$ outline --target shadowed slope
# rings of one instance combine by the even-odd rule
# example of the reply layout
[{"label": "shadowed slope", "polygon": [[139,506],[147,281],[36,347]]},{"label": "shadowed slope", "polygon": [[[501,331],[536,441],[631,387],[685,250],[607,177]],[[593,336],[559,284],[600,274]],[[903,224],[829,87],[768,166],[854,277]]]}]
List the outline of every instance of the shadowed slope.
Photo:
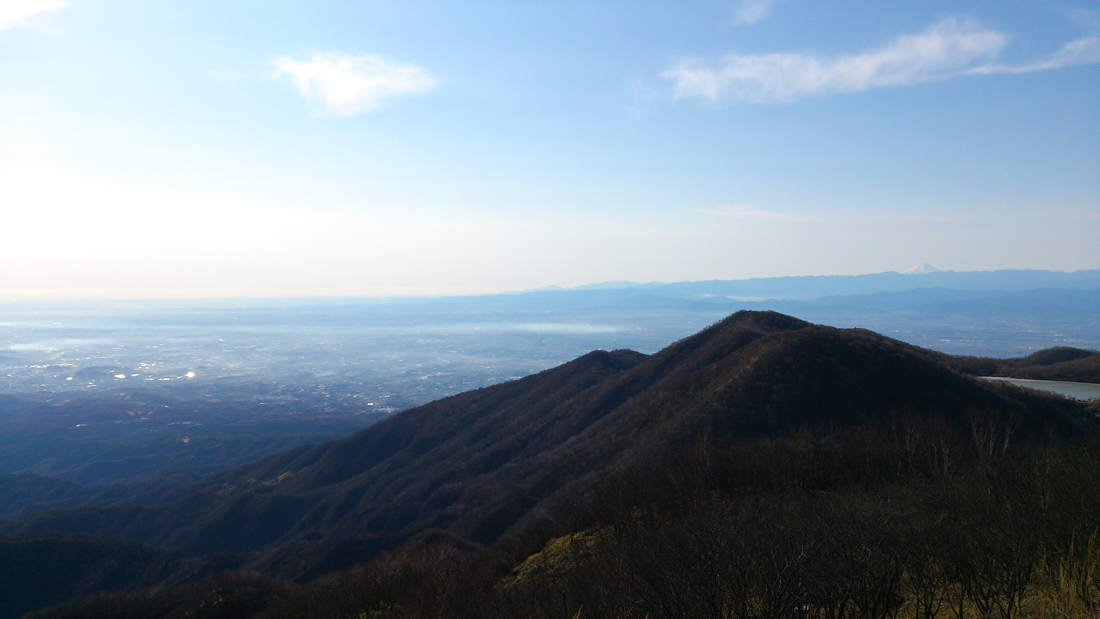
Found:
[{"label": "shadowed slope", "polygon": [[[675,456],[702,435],[724,440],[771,435],[806,426],[837,426],[886,420],[903,412],[938,416],[962,425],[968,412],[1018,416],[1025,430],[1071,423],[1074,405],[980,385],[946,367],[942,356],[865,331],[825,328],[771,312],[742,312],[649,357],[628,351],[594,352],[561,366],[514,382],[460,394],[401,413],[344,440],[293,450],[174,491],[176,496],[154,508],[123,506],[33,514],[0,529],[5,532],[69,531],[111,535],[164,545],[193,554],[252,551],[278,544],[292,553],[304,542],[360,540],[360,558],[431,528],[445,529],[478,543],[491,543],[520,522],[530,522],[612,471],[647,466]],[[269,561],[294,564],[284,556]]]},{"label": "shadowed slope", "polygon": [[1100,352],[1072,347],[1055,347],[1038,351],[1025,357],[1004,359],[973,357],[961,357],[949,358],[948,363],[962,372],[974,375],[1030,379],[1100,383]]},{"label": "shadowed slope", "polygon": [[27,539],[0,539],[0,617],[13,619],[47,604],[104,590],[118,591],[156,584],[179,569],[182,562],[178,553],[121,541],[50,536]]}]

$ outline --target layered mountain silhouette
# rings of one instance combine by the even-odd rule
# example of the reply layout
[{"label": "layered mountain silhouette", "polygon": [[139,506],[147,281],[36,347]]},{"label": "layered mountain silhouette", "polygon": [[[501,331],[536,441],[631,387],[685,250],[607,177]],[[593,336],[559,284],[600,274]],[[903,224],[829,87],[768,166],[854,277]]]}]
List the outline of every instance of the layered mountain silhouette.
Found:
[{"label": "layered mountain silhouette", "polygon": [[1041,350],[1025,357],[1010,359],[963,357],[953,358],[950,363],[962,372],[975,375],[1030,379],[1071,381],[1093,383],[1100,383],[1100,352],[1071,347],[1060,346]]},{"label": "layered mountain silhouette", "polygon": [[[188,481],[144,495],[136,491],[96,506],[33,512],[0,524],[0,535],[78,534],[118,538],[167,548],[189,556],[247,552],[254,565],[281,576],[306,580],[328,570],[342,568],[434,528],[483,546],[553,515],[557,506],[581,496],[585,488],[616,473],[660,465],[701,440],[724,442],[780,435],[802,428],[833,428],[888,421],[902,414],[932,416],[963,426],[972,415],[1012,417],[1023,435],[1071,434],[1080,422],[1080,409],[1072,402],[972,380],[958,360],[862,330],[824,327],[772,312],[742,312],[649,356],[628,350],[596,351],[555,368],[515,381],[460,394],[397,414],[345,439],[299,448],[197,481]],[[1079,363],[1088,355],[1052,352],[1050,363]]]}]

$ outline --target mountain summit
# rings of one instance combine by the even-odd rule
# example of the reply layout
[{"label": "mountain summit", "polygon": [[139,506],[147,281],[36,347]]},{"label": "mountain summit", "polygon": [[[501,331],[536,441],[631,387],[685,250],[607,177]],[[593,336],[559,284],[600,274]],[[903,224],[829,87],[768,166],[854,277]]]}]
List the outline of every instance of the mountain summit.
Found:
[{"label": "mountain summit", "polygon": [[929,264],[925,263],[921,263],[900,273],[905,274],[927,274],[941,272],[940,270]]}]

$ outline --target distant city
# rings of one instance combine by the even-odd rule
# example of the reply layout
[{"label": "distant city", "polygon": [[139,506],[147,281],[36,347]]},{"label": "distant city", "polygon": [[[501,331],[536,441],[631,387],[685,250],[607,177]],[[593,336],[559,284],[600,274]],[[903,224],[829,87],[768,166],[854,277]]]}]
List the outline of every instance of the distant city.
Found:
[{"label": "distant city", "polygon": [[297,445],[346,436],[389,414],[444,397],[537,373],[597,349],[632,349],[648,355],[741,309],[774,310],[820,324],[870,329],[896,339],[949,354],[1012,358],[1054,346],[1100,349],[1100,271],[1065,273],[1037,271],[945,272],[922,266],[904,274],[648,284],[620,283],[469,297],[9,303],[0,308],[0,394],[8,397],[1,407],[0,474],[32,472],[93,484],[149,477],[179,468],[207,473]]}]

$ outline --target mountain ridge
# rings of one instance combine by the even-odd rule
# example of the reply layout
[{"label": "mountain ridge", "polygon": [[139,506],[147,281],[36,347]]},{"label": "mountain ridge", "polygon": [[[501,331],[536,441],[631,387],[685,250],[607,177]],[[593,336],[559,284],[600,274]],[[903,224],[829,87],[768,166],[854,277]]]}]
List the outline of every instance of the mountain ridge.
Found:
[{"label": "mountain ridge", "polygon": [[[456,395],[400,413],[348,438],[295,449],[170,490],[154,506],[125,504],[34,513],[0,525],[0,535],[19,535],[67,532],[111,536],[166,547],[194,556],[222,552],[267,554],[269,562],[285,562],[278,550],[304,542],[356,540],[367,555],[398,544],[428,529],[440,529],[486,546],[545,517],[595,479],[672,458],[703,435],[723,441],[779,435],[804,427],[882,423],[908,409],[942,417],[961,427],[970,411],[1019,416],[1024,432],[1038,433],[1047,428],[1072,432],[1073,404],[980,384],[948,367],[943,356],[866,331],[818,326],[774,312],[740,312],[650,356],[628,351],[596,351],[536,375]],[[314,573],[308,563],[291,576]]]}]

